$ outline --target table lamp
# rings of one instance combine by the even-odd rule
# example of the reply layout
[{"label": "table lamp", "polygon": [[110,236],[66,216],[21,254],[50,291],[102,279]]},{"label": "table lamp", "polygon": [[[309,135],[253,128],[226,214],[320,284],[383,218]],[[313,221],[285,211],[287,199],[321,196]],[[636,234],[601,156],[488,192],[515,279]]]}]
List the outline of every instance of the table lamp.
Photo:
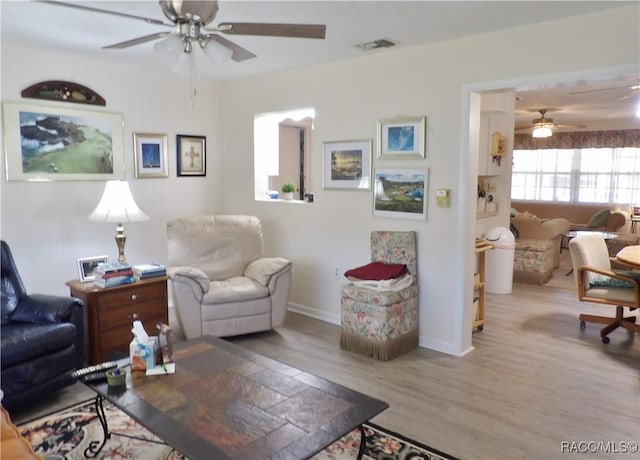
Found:
[{"label": "table lamp", "polygon": [[126,263],[126,259],[124,255],[124,248],[126,240],[126,235],[124,231],[124,222],[139,222],[148,220],[148,216],[142,212],[134,200],[127,182],[118,180],[111,180],[106,183],[103,194],[98,204],[89,216],[89,220],[96,222],[116,223],[116,232],[115,239],[119,253],[118,262],[122,263]]}]

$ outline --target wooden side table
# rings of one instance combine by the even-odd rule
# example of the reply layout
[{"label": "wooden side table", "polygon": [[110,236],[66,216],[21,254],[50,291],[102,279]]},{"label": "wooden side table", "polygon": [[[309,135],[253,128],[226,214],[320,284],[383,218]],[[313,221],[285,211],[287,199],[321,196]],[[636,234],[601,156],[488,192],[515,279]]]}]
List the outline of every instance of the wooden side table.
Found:
[{"label": "wooden side table", "polygon": [[81,299],[85,302],[89,347],[88,364],[94,364],[113,359],[128,356],[130,343],[133,337],[131,332],[134,316],[142,322],[149,336],[155,335],[155,327],[158,322],[168,323],[168,311],[167,276],[159,276],[124,285],[108,288],[102,288],[95,286],[92,282],[82,283],[78,280],[68,281],[65,285],[69,286],[71,295]]}]

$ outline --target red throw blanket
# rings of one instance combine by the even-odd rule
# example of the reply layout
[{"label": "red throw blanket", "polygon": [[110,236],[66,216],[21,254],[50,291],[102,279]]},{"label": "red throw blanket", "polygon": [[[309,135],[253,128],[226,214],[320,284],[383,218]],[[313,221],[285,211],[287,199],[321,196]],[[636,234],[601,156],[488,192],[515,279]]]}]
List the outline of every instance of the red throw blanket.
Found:
[{"label": "red throw blanket", "polygon": [[362,280],[385,280],[397,278],[404,276],[408,271],[405,264],[392,264],[381,262],[373,262],[363,266],[348,270],[343,275],[348,278],[356,278]]}]

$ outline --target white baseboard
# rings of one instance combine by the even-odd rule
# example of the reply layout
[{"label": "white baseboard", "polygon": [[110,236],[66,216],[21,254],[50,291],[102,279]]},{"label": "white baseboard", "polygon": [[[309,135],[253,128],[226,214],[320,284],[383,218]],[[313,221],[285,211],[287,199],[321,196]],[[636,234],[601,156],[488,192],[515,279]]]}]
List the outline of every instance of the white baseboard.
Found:
[{"label": "white baseboard", "polygon": [[[288,310],[297,313],[339,326],[341,324],[340,315],[331,313],[311,307],[290,302],[288,305]],[[419,347],[428,349],[459,357],[466,355],[474,349],[474,347],[470,347],[469,349],[462,352],[453,349],[452,343],[442,341],[425,336],[419,336]]]},{"label": "white baseboard", "polygon": [[311,307],[295,303],[290,302],[288,305],[288,310],[297,313],[333,324],[338,325],[338,327],[341,323],[340,319],[340,315],[321,310]]}]

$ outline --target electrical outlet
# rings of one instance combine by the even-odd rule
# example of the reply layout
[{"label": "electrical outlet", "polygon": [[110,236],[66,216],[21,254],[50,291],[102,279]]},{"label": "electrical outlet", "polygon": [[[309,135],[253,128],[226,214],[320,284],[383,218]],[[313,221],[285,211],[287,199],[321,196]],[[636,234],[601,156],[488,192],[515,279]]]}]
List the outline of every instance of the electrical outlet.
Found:
[{"label": "electrical outlet", "polygon": [[340,276],[340,270],[339,266],[335,265],[337,266],[334,266],[334,277],[337,278]]}]

